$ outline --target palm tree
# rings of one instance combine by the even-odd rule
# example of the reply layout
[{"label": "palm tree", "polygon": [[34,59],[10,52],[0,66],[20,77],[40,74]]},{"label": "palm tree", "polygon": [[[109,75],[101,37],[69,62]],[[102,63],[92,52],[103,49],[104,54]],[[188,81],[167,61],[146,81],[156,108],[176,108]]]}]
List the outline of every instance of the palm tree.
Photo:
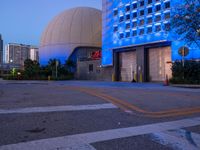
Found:
[{"label": "palm tree", "polygon": [[48,67],[51,71],[52,72],[52,76],[56,76],[55,75],[57,71],[57,68],[60,68],[61,67],[61,63],[60,60],[54,59],[50,59],[48,62]]}]

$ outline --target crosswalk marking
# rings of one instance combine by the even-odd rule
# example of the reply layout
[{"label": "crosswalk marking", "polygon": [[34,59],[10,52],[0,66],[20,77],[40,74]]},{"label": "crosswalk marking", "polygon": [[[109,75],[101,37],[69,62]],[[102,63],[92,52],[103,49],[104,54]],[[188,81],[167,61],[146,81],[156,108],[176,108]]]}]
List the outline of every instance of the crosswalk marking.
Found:
[{"label": "crosswalk marking", "polygon": [[199,150],[200,148],[200,135],[195,133],[194,133],[181,129],[178,130],[168,131],[153,133],[152,136],[152,140],[163,145],[169,146],[170,147],[174,149],[185,150]]},{"label": "crosswalk marking", "polygon": [[146,134],[155,133],[160,133],[164,131],[177,129],[194,126],[200,125],[200,117],[196,117],[198,118],[191,118],[174,121],[168,122],[158,123],[152,124],[133,127],[125,128],[114,129],[102,131],[72,135],[61,137],[46,139],[40,140],[21,143],[16,144],[6,145],[0,147],[0,150],[53,150],[58,150],[59,148],[65,150],[76,150],[78,145],[80,147],[84,147],[86,148],[82,150],[94,150],[94,148],[90,145],[89,144],[97,142],[105,141],[110,140],[135,136]]},{"label": "crosswalk marking", "polygon": [[51,112],[68,111],[76,111],[87,110],[91,110],[108,109],[112,109],[117,108],[116,106],[110,103],[106,103],[102,104],[88,105],[74,105],[60,106],[56,106],[40,107],[30,107],[26,108],[10,109],[0,109],[0,114],[8,114],[25,113],[34,113]]}]

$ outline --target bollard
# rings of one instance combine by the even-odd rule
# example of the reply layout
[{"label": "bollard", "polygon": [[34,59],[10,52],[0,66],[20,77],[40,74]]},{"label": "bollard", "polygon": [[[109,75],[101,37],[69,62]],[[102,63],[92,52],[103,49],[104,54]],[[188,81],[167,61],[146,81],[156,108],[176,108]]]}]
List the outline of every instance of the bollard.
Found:
[{"label": "bollard", "polygon": [[117,81],[115,79],[115,74],[113,72],[112,77],[112,82],[113,82]]},{"label": "bollard", "polygon": [[163,84],[165,86],[169,86],[169,81],[168,76],[167,74],[165,80]]},{"label": "bollard", "polygon": [[50,81],[51,80],[51,76],[48,76],[48,81]]}]

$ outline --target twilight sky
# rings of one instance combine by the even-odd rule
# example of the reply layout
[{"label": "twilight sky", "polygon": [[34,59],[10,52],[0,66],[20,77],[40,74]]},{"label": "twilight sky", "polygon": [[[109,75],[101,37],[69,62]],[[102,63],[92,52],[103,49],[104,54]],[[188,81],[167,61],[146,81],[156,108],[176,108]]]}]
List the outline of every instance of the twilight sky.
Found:
[{"label": "twilight sky", "polygon": [[14,42],[39,46],[39,43],[41,35],[43,31],[48,24],[53,18],[53,17],[57,15],[61,12],[67,9],[80,6],[86,6],[101,9],[101,0],[0,0],[0,35],[1,33],[5,44]]}]

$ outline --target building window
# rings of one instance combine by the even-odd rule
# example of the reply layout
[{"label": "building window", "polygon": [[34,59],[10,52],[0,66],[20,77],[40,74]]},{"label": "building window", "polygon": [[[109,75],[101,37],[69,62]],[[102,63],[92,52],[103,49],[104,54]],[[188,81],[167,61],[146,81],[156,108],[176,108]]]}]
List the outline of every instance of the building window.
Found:
[{"label": "building window", "polygon": [[152,27],[148,27],[147,30],[148,35],[149,34],[152,33]]},{"label": "building window", "polygon": [[156,12],[161,10],[161,5],[156,5],[156,6],[155,9],[156,7]]},{"label": "building window", "polygon": [[126,6],[126,12],[129,12],[130,10],[130,5]]},{"label": "building window", "polygon": [[140,26],[144,25],[144,19],[140,20],[139,26],[140,24]]},{"label": "building window", "polygon": [[89,64],[89,72],[93,72],[93,64]]},{"label": "building window", "polygon": [[144,29],[140,29],[139,35],[143,35],[144,33]]},{"label": "building window", "polygon": [[165,9],[169,9],[170,7],[170,2],[166,2],[165,5],[164,3]]},{"label": "building window", "polygon": [[155,18],[156,23],[157,22],[161,21],[161,16],[159,15],[158,14]]},{"label": "building window", "polygon": [[132,32],[132,36],[137,36],[137,30],[133,30]]},{"label": "building window", "polygon": [[118,31],[118,26],[114,26],[114,27],[113,31],[116,32]]},{"label": "building window", "polygon": [[130,20],[130,14],[129,14],[127,15],[126,16],[126,20]]},{"label": "building window", "polygon": [[155,28],[156,33],[157,32],[160,32],[161,30],[161,25],[157,25]]},{"label": "building window", "polygon": [[144,10],[141,10],[140,12],[140,16],[143,16],[144,14]]},{"label": "building window", "polygon": [[126,29],[130,29],[130,23],[129,23],[127,24],[126,25]]},{"label": "building window", "polygon": [[137,16],[137,12],[134,12],[133,14],[133,18],[136,18]]},{"label": "building window", "polygon": [[119,22],[123,22],[124,21],[124,17],[122,15],[119,19]]},{"label": "building window", "polygon": [[133,3],[135,4],[132,4],[133,9],[137,9],[137,3]]},{"label": "building window", "polygon": [[132,26],[133,28],[137,27],[137,22],[135,20],[133,23],[132,21]]},{"label": "building window", "polygon": [[152,7],[148,8],[148,14],[151,14],[152,12]]},{"label": "building window", "polygon": [[117,16],[118,14],[118,10],[114,10],[114,16]]},{"label": "building window", "polygon": [[140,1],[140,7],[143,7],[144,5],[144,0]]},{"label": "building window", "polygon": [[152,0],[148,0],[148,4],[152,4]]},{"label": "building window", "polygon": [[164,24],[165,31],[170,31],[170,23],[165,23],[167,24]]},{"label": "building window", "polygon": [[164,15],[165,20],[171,19],[170,18],[170,12],[166,13]]},{"label": "building window", "polygon": [[152,18],[147,18],[147,23],[150,24],[153,22]]},{"label": "building window", "polygon": [[124,34],[122,33],[120,33],[119,36],[120,39],[124,38]]},{"label": "building window", "polygon": [[130,32],[126,32],[126,38],[129,38],[130,36]]}]

